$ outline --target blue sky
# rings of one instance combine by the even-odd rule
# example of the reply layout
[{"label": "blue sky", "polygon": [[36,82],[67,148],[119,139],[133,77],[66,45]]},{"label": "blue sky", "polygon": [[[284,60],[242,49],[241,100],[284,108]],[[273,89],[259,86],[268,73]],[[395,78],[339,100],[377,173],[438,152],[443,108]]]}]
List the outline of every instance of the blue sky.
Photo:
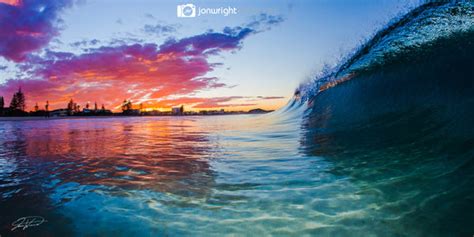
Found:
[{"label": "blue sky", "polygon": [[[399,15],[416,5],[418,1],[333,0],[279,1],[162,1],[140,0],[136,1],[122,0],[111,1],[101,0],[88,0],[78,2],[60,12],[58,19],[62,20],[57,27],[58,34],[44,47],[28,53],[34,55],[44,55],[45,50],[80,54],[95,47],[137,43],[139,44],[152,43],[160,46],[170,39],[178,40],[203,34],[208,31],[221,32],[226,27],[243,26],[254,20],[261,13],[280,17],[284,20],[277,24],[262,27],[258,32],[243,39],[239,47],[206,57],[209,63],[220,63],[206,73],[205,77],[215,77],[226,86],[194,91],[186,95],[168,95],[166,99],[188,96],[208,98],[234,96],[241,102],[235,105],[244,105],[243,101],[257,101],[258,105],[274,109],[280,107],[291,97],[294,90],[301,82],[315,74],[326,63],[333,64],[359,45],[394,17]],[[235,15],[204,15],[194,18],[177,18],[176,13],[177,4],[192,3],[199,7],[235,7],[239,12]],[[7,79],[17,79],[15,73],[24,61],[14,61],[1,57],[0,64],[8,66],[2,73],[0,83],[7,83]],[[167,26],[170,32],[149,33],[144,30],[146,25],[153,26]],[[96,45],[73,46],[74,42],[98,40]],[[259,101],[256,96],[267,97],[284,97],[284,98]],[[4,87],[5,92],[10,87]]]}]

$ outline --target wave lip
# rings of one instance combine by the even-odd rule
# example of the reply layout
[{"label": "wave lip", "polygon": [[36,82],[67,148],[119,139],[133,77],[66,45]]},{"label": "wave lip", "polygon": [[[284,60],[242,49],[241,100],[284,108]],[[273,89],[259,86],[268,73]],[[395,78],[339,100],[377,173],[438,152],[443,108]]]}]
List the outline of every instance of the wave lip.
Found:
[{"label": "wave lip", "polygon": [[411,55],[424,50],[439,41],[458,37],[463,34],[469,34],[474,32],[474,3],[469,1],[454,1],[449,3],[437,2],[425,3],[389,24],[356,50],[345,60],[341,61],[339,65],[321,74],[308,83],[302,85],[295,91],[295,98],[300,101],[305,102],[309,101],[320,92],[346,81],[350,80],[360,73],[372,71],[402,60],[410,60]]}]

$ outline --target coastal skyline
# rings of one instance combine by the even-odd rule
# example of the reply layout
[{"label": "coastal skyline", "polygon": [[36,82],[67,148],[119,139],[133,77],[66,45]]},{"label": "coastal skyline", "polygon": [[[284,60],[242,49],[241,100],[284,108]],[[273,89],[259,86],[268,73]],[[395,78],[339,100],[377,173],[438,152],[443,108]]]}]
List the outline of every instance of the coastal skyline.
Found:
[{"label": "coastal skyline", "polygon": [[[372,31],[389,18],[381,13],[397,14],[397,9],[378,3],[355,5],[353,11],[362,11],[372,8],[381,8],[379,12],[371,10],[367,16],[360,13],[346,17],[337,14],[327,27],[317,21],[322,15],[312,16],[309,11],[322,12],[338,6],[341,2],[329,3],[322,1],[308,9],[303,6],[284,1],[280,1],[255,9],[262,4],[245,1],[233,4],[239,10],[237,15],[221,16],[205,16],[189,19],[176,17],[176,3],[162,4],[157,8],[152,1],[142,1],[140,5],[127,2],[112,5],[102,1],[64,1],[0,0],[0,11],[5,18],[0,21],[2,41],[0,47],[0,95],[5,97],[5,104],[9,104],[11,95],[21,87],[28,96],[26,103],[27,110],[31,110],[36,103],[43,104],[48,100],[52,109],[62,108],[71,98],[81,104],[98,102],[115,111],[119,110],[124,99],[157,110],[183,105],[194,111],[206,109],[247,110],[255,108],[273,110],[282,107],[293,94],[294,90],[304,77],[337,57],[334,51],[325,51],[323,46],[334,44],[341,40],[346,41],[345,50],[356,47],[362,31]],[[325,29],[346,24],[357,17],[372,23],[341,34],[336,30],[325,30],[326,34],[333,34],[334,43],[329,42],[311,43],[321,40],[316,37],[312,39],[291,34],[296,30],[301,33],[308,24],[302,16],[310,17],[314,22],[313,29]],[[219,7],[218,3],[196,1],[196,6]],[[316,54],[302,54],[303,46]],[[321,61],[321,55],[329,55],[325,61]],[[106,8],[108,13],[101,14],[97,12]],[[289,45],[287,41],[302,42]],[[266,62],[273,60],[272,67]],[[356,36],[351,41],[346,38]]]}]

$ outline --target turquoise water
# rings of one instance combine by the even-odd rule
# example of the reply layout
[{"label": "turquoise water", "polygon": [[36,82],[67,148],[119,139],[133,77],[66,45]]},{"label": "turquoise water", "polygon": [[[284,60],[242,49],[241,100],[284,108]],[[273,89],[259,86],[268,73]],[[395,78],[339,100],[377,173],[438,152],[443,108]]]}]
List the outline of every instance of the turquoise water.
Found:
[{"label": "turquoise water", "polygon": [[[1,234],[21,233],[51,235],[162,236],[199,236],[244,235],[251,236],[274,235],[361,236],[422,236],[440,228],[451,230],[458,226],[445,219],[446,209],[456,205],[464,205],[472,210],[472,206],[460,200],[450,200],[450,205],[434,208],[430,205],[446,195],[456,195],[465,183],[460,182],[438,195],[429,191],[441,184],[422,175],[446,170],[446,162],[432,162],[430,166],[411,165],[402,154],[381,154],[380,159],[370,160],[370,164],[357,158],[353,163],[311,155],[304,143],[306,130],[301,127],[301,110],[294,107],[290,114],[300,114],[291,118],[280,114],[194,117],[154,117],[50,120],[44,121],[0,122],[0,152]],[[39,226],[11,232],[8,226],[20,216],[43,216],[48,221]],[[471,218],[458,225],[472,231]],[[426,219],[449,226],[433,226]],[[470,213],[460,214],[472,218]],[[438,232],[441,237],[447,232]]]}]

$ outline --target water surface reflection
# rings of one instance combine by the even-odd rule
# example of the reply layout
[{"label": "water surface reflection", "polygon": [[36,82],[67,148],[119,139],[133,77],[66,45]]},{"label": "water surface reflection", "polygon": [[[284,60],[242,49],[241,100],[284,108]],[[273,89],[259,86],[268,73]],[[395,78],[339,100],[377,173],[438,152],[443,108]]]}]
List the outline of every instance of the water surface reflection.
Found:
[{"label": "water surface reflection", "polygon": [[[3,233],[7,232],[12,222],[21,216],[42,215],[49,223],[37,228],[45,235],[64,232],[70,234],[138,235],[177,234],[184,235],[209,233],[212,229],[222,233],[229,231],[246,233],[256,231],[245,228],[249,218],[257,218],[261,215],[269,215],[261,208],[272,203],[272,190],[291,178],[281,176],[299,171],[296,167],[307,166],[302,162],[284,167],[278,167],[283,162],[298,154],[298,133],[293,132],[296,124],[274,123],[273,116],[217,116],[213,117],[151,118],[111,118],[8,122],[0,123],[0,132],[5,135],[0,139],[1,195],[0,209],[3,214],[0,219]],[[270,230],[259,226],[262,233]],[[272,219],[262,218],[263,223]],[[278,219],[279,225],[286,224]]]}]

